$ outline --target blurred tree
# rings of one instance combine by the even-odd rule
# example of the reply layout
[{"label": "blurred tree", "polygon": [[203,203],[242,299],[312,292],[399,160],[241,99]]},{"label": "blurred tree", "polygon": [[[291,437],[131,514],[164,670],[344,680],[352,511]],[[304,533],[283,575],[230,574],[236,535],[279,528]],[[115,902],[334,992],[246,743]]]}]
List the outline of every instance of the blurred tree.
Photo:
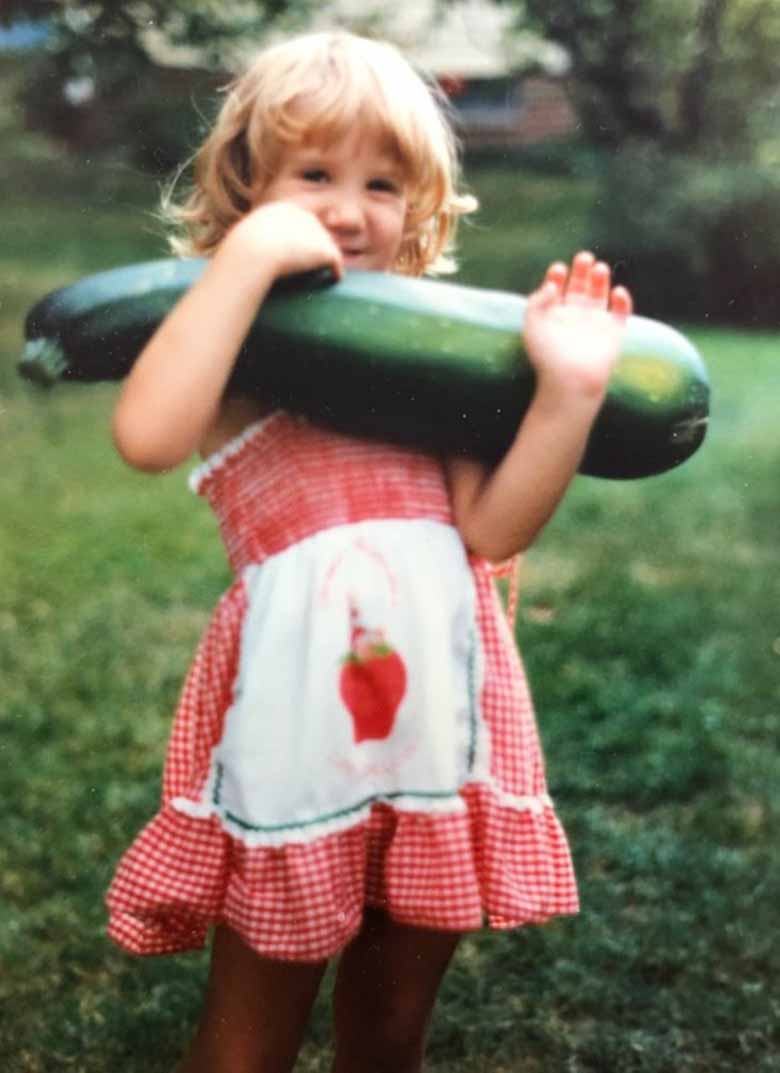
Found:
[{"label": "blurred tree", "polygon": [[210,97],[226,52],[248,38],[256,38],[284,20],[303,16],[315,0],[73,0],[5,0],[0,9],[0,26],[26,20],[47,26],[46,46],[31,59],[21,95],[29,124],[83,150],[119,149],[140,165],[164,172],[186,154],[196,137],[199,123],[196,98],[201,87]]},{"label": "blurred tree", "polygon": [[[571,59],[571,90],[588,141],[613,146],[635,138],[696,153],[751,149],[772,127],[780,84],[780,0],[568,0],[502,0],[515,9],[519,25],[534,28],[566,49]],[[135,99],[155,81],[150,77],[165,56],[192,56],[203,70],[216,70],[231,47],[250,37],[258,38],[273,25],[323,9],[318,0],[4,0],[0,7],[0,25],[23,19],[46,22],[51,32],[48,45],[32,68],[26,94],[30,122],[80,142],[100,141],[91,101],[124,126],[172,125],[164,118],[165,98],[157,100],[158,121]],[[126,119],[133,110],[143,112],[143,124]],[[164,130],[146,129],[147,143],[157,133],[164,142]],[[126,144],[134,144],[133,130],[124,130]]]},{"label": "blurred tree", "polygon": [[0,25],[9,25],[19,21],[46,23],[51,33],[51,51],[59,53],[77,49],[99,53],[102,49],[119,47],[148,58],[155,42],[165,41],[172,46],[183,45],[195,47],[212,60],[218,58],[223,47],[248,33],[262,32],[276,20],[293,12],[310,10],[311,4],[306,0],[4,0],[0,13]]},{"label": "blurred tree", "polygon": [[634,137],[659,143],[669,148],[698,152],[737,151],[753,147],[763,128],[762,114],[780,85],[780,0],[613,0],[514,0],[520,19],[532,21],[548,38],[564,45],[571,57],[572,92],[589,141],[614,146]]},{"label": "blurred tree", "polygon": [[618,277],[632,289],[639,308],[653,316],[778,326],[780,313],[777,279],[780,272],[780,141],[777,118],[780,101],[780,0],[540,0],[505,0],[516,8],[518,17],[567,49],[571,58],[570,89],[587,140],[608,150],[600,155],[599,195],[591,218],[588,245],[617,268]]}]

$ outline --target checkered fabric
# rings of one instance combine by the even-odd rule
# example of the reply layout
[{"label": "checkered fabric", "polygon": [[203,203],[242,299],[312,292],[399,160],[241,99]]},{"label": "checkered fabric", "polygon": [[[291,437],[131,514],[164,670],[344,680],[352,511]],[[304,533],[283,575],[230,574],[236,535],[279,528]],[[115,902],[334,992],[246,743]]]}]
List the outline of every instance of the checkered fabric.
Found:
[{"label": "checkered fabric", "polygon": [[471,558],[485,671],[480,706],[490,739],[490,779],[464,784],[459,795],[465,807],[455,812],[409,811],[378,800],[353,826],[309,840],[277,846],[250,846],[226,832],[217,816],[203,812],[200,804],[214,746],[221,738],[225,714],[233,699],[247,595],[240,571],[329,526],[380,518],[427,518],[450,524],[451,512],[441,466],[429,456],[327,433],[280,412],[254,425],[195,472],[192,487],[210,500],[237,578],[219,602],[197,652],[182,691],[164,770],[162,807],[123,856],[108,894],[111,937],[135,955],[170,953],[203,946],[210,924],[226,922],[263,956],[313,962],[336,954],[359,930],[365,904],[383,907],[398,923],[465,932],[483,926],[510,928],[577,911],[577,895],[568,845],[547,793],[543,759],[524,672],[487,563]]}]

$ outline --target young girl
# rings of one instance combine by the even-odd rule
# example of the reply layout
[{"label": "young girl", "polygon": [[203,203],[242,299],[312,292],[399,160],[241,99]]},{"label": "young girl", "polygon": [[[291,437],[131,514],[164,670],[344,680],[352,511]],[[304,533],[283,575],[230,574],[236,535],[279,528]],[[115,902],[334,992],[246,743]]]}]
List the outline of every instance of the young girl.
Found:
[{"label": "young girl", "polygon": [[179,250],[210,255],[203,276],[160,326],[126,380],[115,413],[114,436],[122,457],[144,471],[166,471],[198,451],[205,457],[191,481],[216,512],[236,579],[217,606],[183,689],[166,765],[162,808],[122,859],[108,896],[112,938],[134,954],[157,954],[199,947],[215,925],[210,979],[202,1018],[181,1073],[275,1073],[292,1069],[309,1012],[329,958],[340,954],[334,997],[337,1073],[410,1073],[420,1069],[426,1027],[439,984],[462,933],[481,927],[510,928],[577,911],[569,850],[548,795],[531,704],[513,639],[494,591],[491,566],[527,548],[550,517],[575,473],[619,348],[631,298],[587,252],[551,268],[528,304],[524,341],[538,378],[535,396],[504,459],[492,472],[465,458],[439,459],[322,430],[302,419],[225,391],[242,340],[275,279],[322,266],[415,274],[443,268],[458,216],[475,206],[457,191],[453,141],[434,94],[392,47],[340,33],[307,36],[266,50],[233,87],[197,159],[195,191],[181,211],[192,240]]}]

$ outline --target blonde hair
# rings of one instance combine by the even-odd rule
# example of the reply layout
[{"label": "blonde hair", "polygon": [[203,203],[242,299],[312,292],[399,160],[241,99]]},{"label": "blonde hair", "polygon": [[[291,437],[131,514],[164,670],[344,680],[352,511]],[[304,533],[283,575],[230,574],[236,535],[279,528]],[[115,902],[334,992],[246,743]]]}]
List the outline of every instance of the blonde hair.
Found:
[{"label": "blonde hair", "polygon": [[408,207],[404,233],[394,270],[408,275],[455,270],[451,255],[458,218],[477,209],[476,199],[455,189],[459,176],[456,138],[446,117],[443,94],[417,74],[394,46],[343,32],[307,34],[267,48],[230,86],[212,131],[192,159],[195,177],[189,195],[180,206],[173,203],[173,183],[163,197],[163,215],[180,230],[169,242],[177,255],[208,255],[214,251],[230,227],[256,204],[277,166],[284,147],[311,139],[340,138],[358,123],[365,123],[388,137],[402,167],[407,186]]}]

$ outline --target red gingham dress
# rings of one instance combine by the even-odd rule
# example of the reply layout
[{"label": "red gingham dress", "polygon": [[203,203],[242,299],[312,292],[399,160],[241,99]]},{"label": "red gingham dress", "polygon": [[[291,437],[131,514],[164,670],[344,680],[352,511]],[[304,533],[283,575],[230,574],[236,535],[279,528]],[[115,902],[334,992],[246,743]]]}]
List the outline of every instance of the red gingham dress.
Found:
[{"label": "red gingham dress", "polygon": [[[215,510],[235,579],[214,610],[182,690],[165,765],[161,809],[124,853],[107,896],[111,937],[131,954],[163,954],[202,947],[211,924],[226,923],[261,955],[282,960],[317,961],[338,953],[359,930],[365,905],[379,906],[401,924],[464,932],[486,925],[505,929],[578,911],[578,901],[569,848],[547,792],[542,754],[525,677],[487,562],[466,554],[454,528],[442,466],[430,456],[330,433],[280,411],[253,425],[195,471],[192,486]],[[432,620],[404,650],[403,617],[390,640],[359,623],[351,586],[357,570],[380,588],[395,575],[410,533],[410,573],[421,563],[407,597],[385,601],[396,618],[415,599],[414,617]],[[467,652],[454,641],[452,671],[437,647],[450,628],[445,613],[455,587],[469,591],[452,615],[475,640]],[[382,700],[370,708],[356,667],[364,655],[385,675]],[[348,597],[325,600],[304,579],[313,562],[331,588],[342,576]],[[312,634],[321,614],[343,616],[344,628],[331,643],[332,625]],[[393,734],[406,726],[406,751],[389,759]],[[465,584],[453,586],[446,574],[448,555],[459,571],[462,558]],[[349,656],[336,660],[320,652],[342,652],[353,643]],[[326,545],[331,565],[321,569]],[[396,729],[376,728],[389,718]],[[305,750],[288,760],[283,751]]]}]

